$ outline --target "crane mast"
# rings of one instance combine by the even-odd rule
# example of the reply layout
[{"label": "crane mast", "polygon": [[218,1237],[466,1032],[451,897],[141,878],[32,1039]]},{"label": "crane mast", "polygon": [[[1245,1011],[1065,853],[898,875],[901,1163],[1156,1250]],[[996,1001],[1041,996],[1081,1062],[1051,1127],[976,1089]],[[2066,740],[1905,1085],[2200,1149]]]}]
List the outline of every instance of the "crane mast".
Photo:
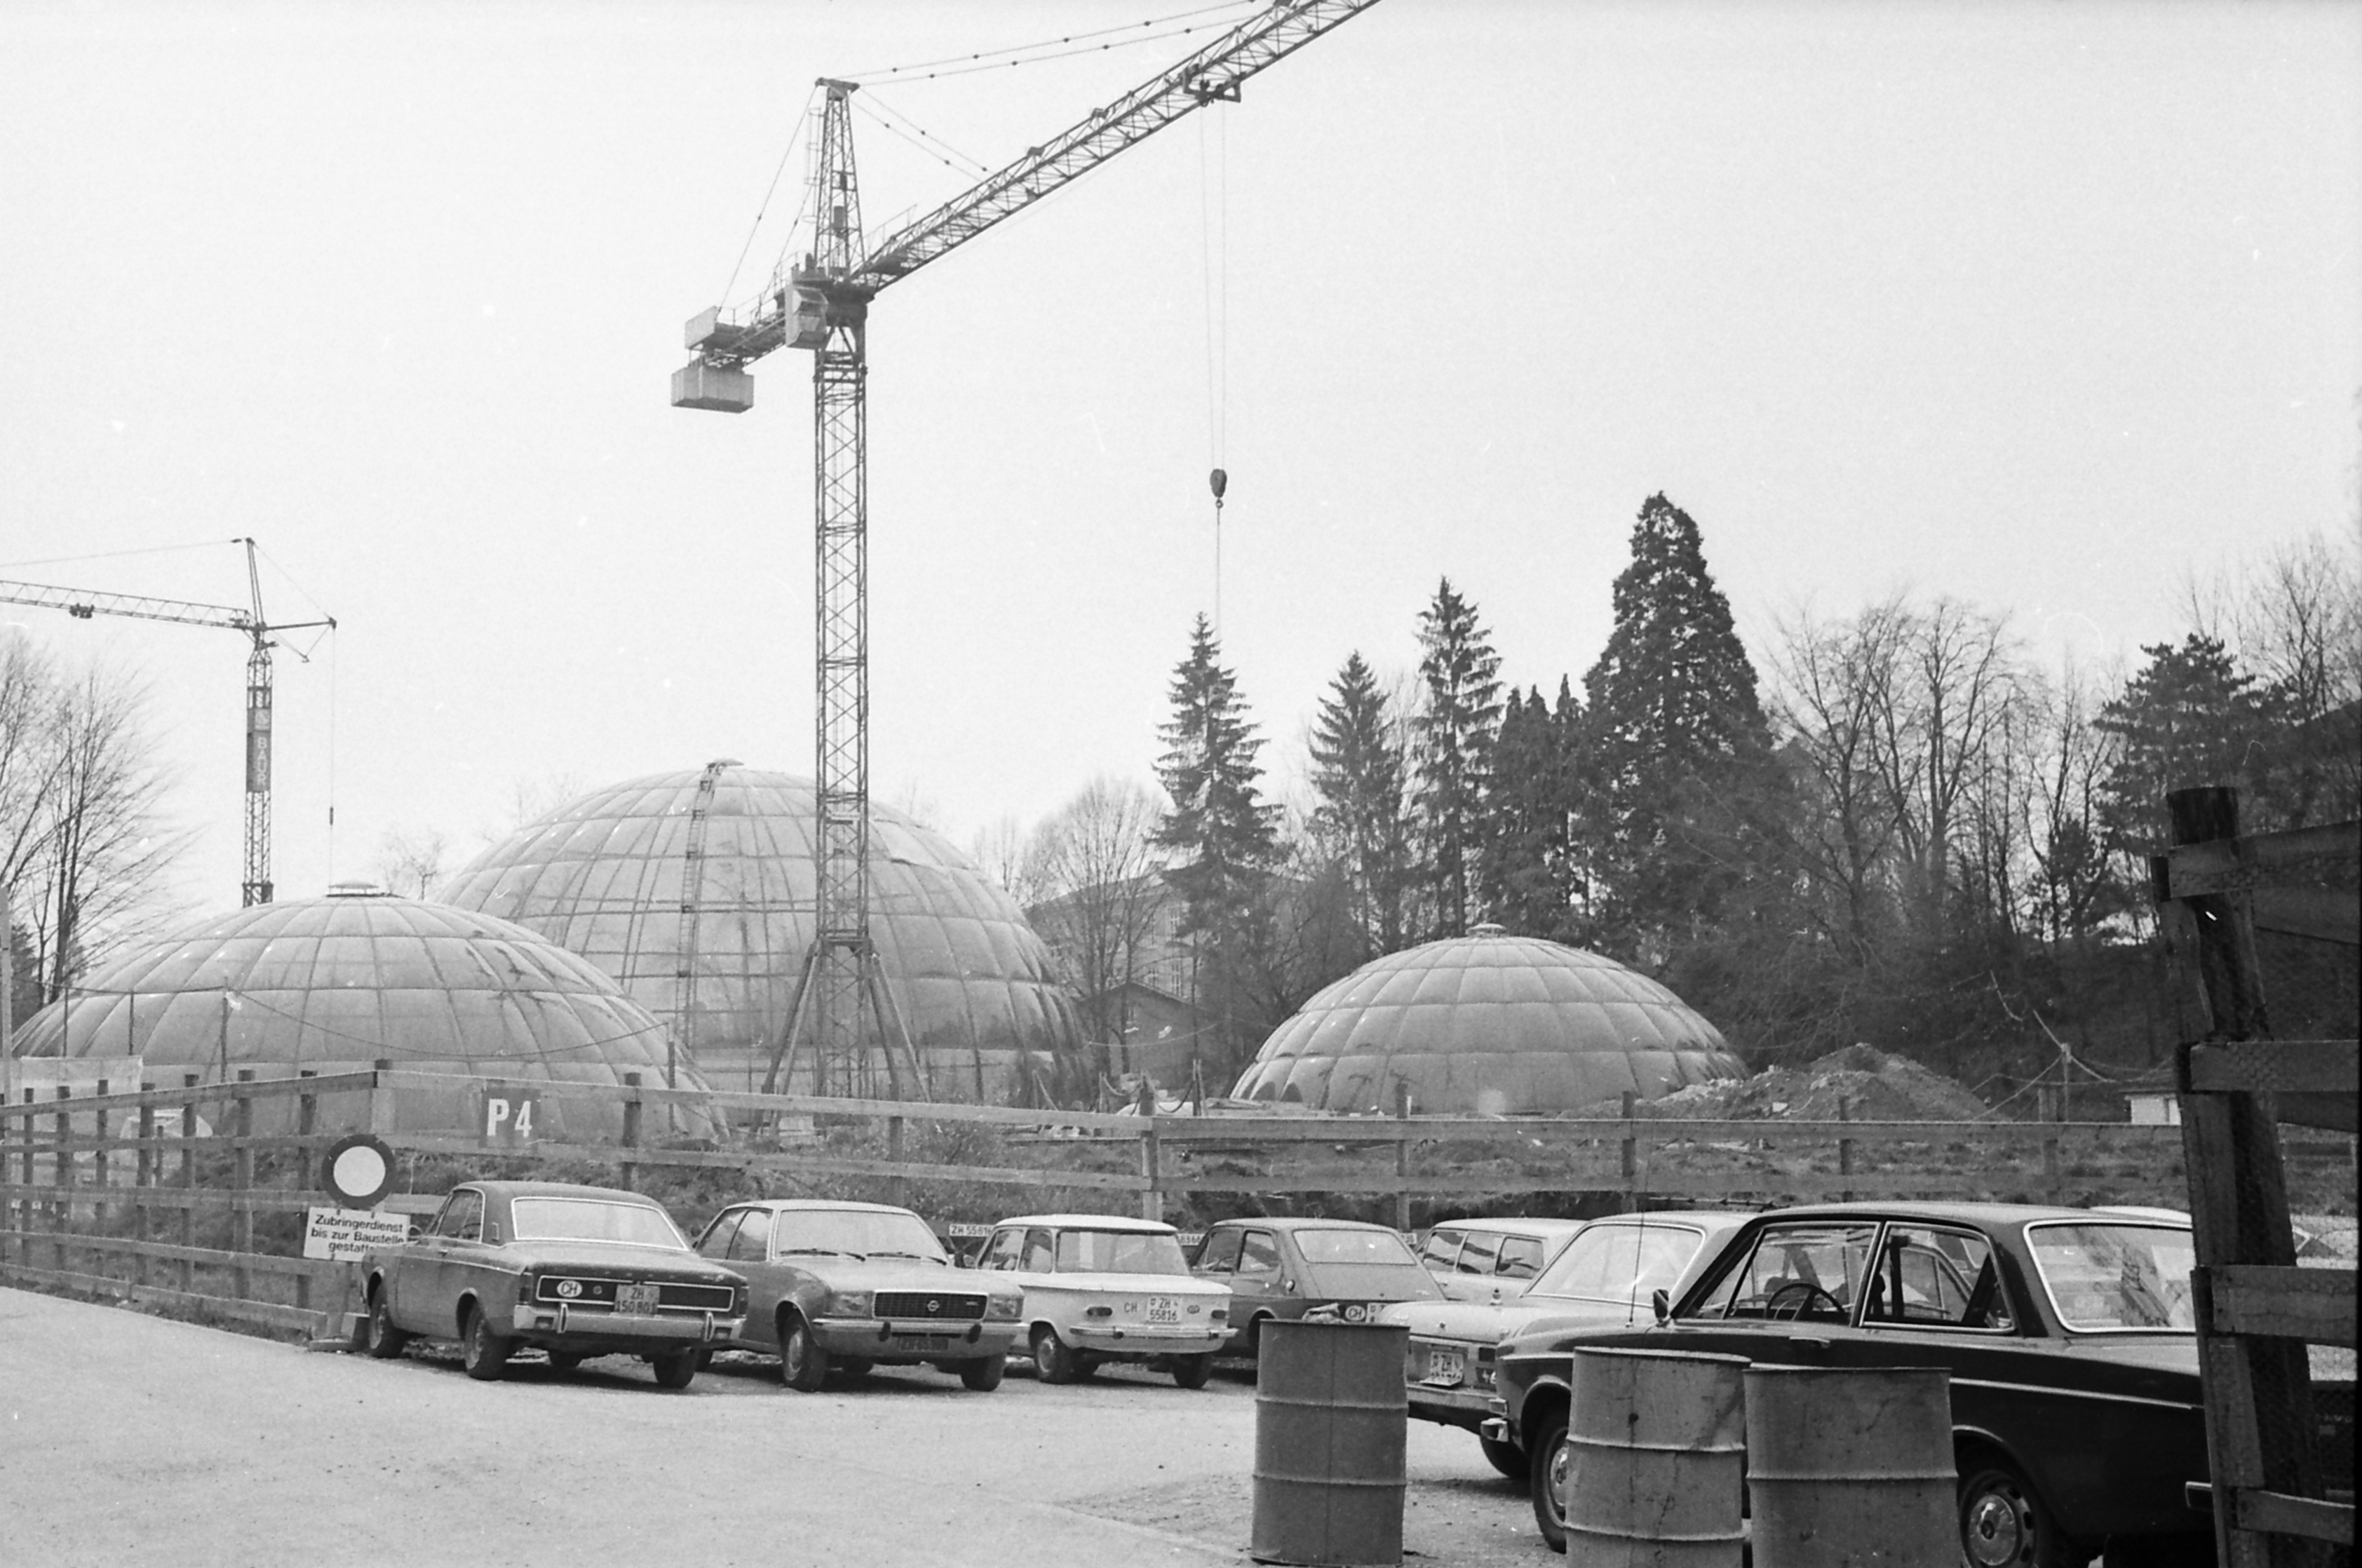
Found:
[{"label": "crane mast", "polygon": [[[967,191],[865,249],[850,122],[852,83],[824,78],[808,192],[812,248],[785,260],[756,301],[734,312],[717,305],[690,319],[684,338],[696,357],[672,378],[673,406],[740,414],[753,407],[752,361],[783,346],[814,353],[816,929],[785,1041],[773,1058],[772,1077],[791,1075],[807,1016],[810,1021],[815,1092],[869,1093],[875,1077],[859,1020],[865,995],[882,1025],[891,1009],[877,971],[868,922],[866,330],[870,303],[878,293],[1192,111],[1215,102],[1238,102],[1243,81],[1378,2],[1374,0],[1277,0],[1264,11],[1016,160]],[[882,1051],[896,1096],[923,1090],[915,1054],[906,1038]]]},{"label": "crane mast", "polygon": [[101,614],[236,630],[250,641],[246,677],[243,837],[241,901],[244,908],[272,901],[271,849],[272,648],[274,633],[337,624],[332,616],[314,621],[272,624],[264,616],[255,540],[247,536],[235,541],[245,546],[252,608],[246,609],[138,595],[98,592],[34,583],[0,580],[0,601],[64,610],[72,618],[89,619]]}]

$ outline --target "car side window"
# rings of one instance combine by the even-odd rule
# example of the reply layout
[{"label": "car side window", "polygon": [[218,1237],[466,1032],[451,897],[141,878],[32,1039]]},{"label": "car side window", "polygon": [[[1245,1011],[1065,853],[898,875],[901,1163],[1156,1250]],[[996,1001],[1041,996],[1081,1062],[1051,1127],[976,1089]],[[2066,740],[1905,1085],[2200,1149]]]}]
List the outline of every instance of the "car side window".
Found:
[{"label": "car side window", "polygon": [[436,1234],[453,1239],[473,1241],[480,1238],[483,1209],[482,1194],[472,1190],[462,1190],[452,1195],[438,1216]]},{"label": "car side window", "polygon": [[727,1257],[733,1261],[761,1262],[767,1258],[773,1222],[772,1211],[764,1209],[745,1210],[744,1221],[729,1243]]},{"label": "car side window", "polygon": [[1462,1245],[1463,1233],[1456,1230],[1439,1228],[1429,1232],[1421,1250],[1421,1262],[1432,1271],[1450,1271],[1453,1266]]},{"label": "car side window", "polygon": [[1738,1318],[1845,1323],[1861,1290],[1878,1226],[1870,1222],[1802,1221],[1792,1224],[1766,1226],[1745,1263],[1719,1282],[1694,1315],[1706,1319]]},{"label": "car side window", "polygon": [[1055,1271],[1054,1233],[1047,1230],[1035,1229],[1026,1231],[1021,1267],[1026,1272],[1051,1273]]},{"label": "car side window", "polygon": [[1210,1232],[1201,1249],[1198,1264],[1199,1271],[1234,1273],[1239,1265],[1242,1236],[1240,1231],[1224,1229]]},{"label": "car side window", "polygon": [[1890,1228],[1876,1267],[1865,1286],[1864,1323],[2010,1331],[2014,1325],[1990,1242],[1980,1234],[1938,1227],[1897,1225]]},{"label": "car side window", "polygon": [[1018,1267],[1024,1237],[1022,1231],[1011,1229],[999,1229],[993,1233],[980,1259],[978,1267],[988,1270],[1013,1271]]},{"label": "car side window", "polygon": [[1276,1275],[1280,1272],[1282,1260],[1276,1239],[1268,1232],[1253,1231],[1243,1232],[1238,1273],[1243,1275]]},{"label": "car side window", "polygon": [[1466,1234],[1454,1271],[1460,1274],[1490,1275],[1496,1271],[1502,1238],[1496,1233],[1483,1231],[1471,1231]]},{"label": "car side window", "polygon": [[732,1239],[741,1223],[746,1211],[734,1209],[725,1211],[710,1225],[698,1242],[698,1251],[704,1256],[716,1259],[724,1256]]},{"label": "car side window", "polygon": [[1509,1236],[1503,1240],[1496,1273],[1508,1278],[1529,1280],[1540,1275],[1543,1261],[1543,1243],[1537,1237]]}]

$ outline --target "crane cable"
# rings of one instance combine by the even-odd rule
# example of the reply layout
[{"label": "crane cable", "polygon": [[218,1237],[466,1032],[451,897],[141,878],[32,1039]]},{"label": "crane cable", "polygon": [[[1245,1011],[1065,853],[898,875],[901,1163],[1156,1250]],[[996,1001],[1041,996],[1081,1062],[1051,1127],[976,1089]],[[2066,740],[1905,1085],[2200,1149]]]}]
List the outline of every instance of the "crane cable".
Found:
[{"label": "crane cable", "polygon": [[[920,81],[1025,65],[1082,54],[1107,51],[1236,24],[1195,22],[1176,28],[1170,25],[1226,11],[1251,13],[1263,7],[1252,0],[1225,0],[1221,3],[1123,25],[1073,34],[1026,44],[851,73],[838,79],[864,85],[882,81]],[[1115,42],[1089,42],[1128,34]]]},{"label": "crane cable", "polygon": [[[798,113],[796,131],[790,136],[734,266],[728,281],[717,299],[726,305],[788,167],[809,128],[813,101],[822,90],[816,85],[808,94],[803,106]],[[793,253],[794,231],[792,224],[789,239],[781,253],[783,257]]]},{"label": "crane cable", "polygon": [[[1214,580],[1213,584],[1213,628],[1218,640],[1221,626],[1221,522],[1228,480],[1226,467],[1228,279],[1227,258],[1227,186],[1226,121],[1210,113],[1198,119],[1201,187],[1201,259],[1204,277],[1210,491],[1213,498]],[[1209,157],[1208,122],[1213,125]]]}]

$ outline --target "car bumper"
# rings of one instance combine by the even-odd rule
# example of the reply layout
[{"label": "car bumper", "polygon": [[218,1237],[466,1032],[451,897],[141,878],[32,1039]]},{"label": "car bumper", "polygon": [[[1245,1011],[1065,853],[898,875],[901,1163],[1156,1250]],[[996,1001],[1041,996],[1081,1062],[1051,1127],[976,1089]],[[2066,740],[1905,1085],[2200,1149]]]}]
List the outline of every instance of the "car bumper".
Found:
[{"label": "car bumper", "polygon": [[1101,1355],[1138,1355],[1142,1356],[1213,1353],[1222,1348],[1229,1335],[1223,1328],[1200,1329],[1143,1325],[1101,1326],[1085,1323],[1061,1329],[1062,1338]]},{"label": "car bumper", "polygon": [[641,1316],[573,1310],[567,1303],[555,1306],[519,1303],[513,1312],[513,1333],[518,1338],[543,1344],[562,1344],[568,1342],[647,1342],[706,1345],[716,1344],[736,1338],[743,1325],[743,1318],[709,1313],[675,1313]]},{"label": "car bumper", "polygon": [[1012,1346],[1021,1325],[1015,1321],[987,1322],[822,1318],[811,1322],[812,1338],[831,1354],[866,1360],[979,1359],[1007,1353]]},{"label": "car bumper", "polygon": [[1488,1392],[1468,1388],[1441,1388],[1418,1384],[1406,1386],[1407,1410],[1410,1417],[1458,1427],[1473,1431],[1477,1430],[1491,1410],[1493,1400]]}]

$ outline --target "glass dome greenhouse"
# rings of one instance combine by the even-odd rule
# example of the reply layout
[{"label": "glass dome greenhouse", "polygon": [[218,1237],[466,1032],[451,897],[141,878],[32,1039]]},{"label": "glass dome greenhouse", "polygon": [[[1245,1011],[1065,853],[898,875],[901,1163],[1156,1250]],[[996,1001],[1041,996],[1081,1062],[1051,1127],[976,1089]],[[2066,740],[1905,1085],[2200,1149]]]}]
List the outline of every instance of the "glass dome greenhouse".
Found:
[{"label": "glass dome greenhouse", "polygon": [[[589,793],[546,814],[463,867],[436,895],[449,903],[515,922],[588,958],[649,1011],[665,1020],[716,1090],[762,1090],[784,1048],[815,923],[814,786],[804,779],[720,761],[708,767],[650,775]],[[939,1096],[993,1100],[1021,1093],[1026,1076],[1079,1061],[1081,1035],[1075,1010],[1044,945],[1010,897],[944,837],[873,801],[867,869],[871,930],[889,1000]],[[771,1087],[809,1092],[812,1053],[800,1045],[792,1082]],[[712,791],[699,820],[701,784],[710,773]]]},{"label": "glass dome greenhouse", "polygon": [[[18,1056],[139,1056],[148,1082],[176,1088],[186,1072],[213,1083],[249,1068],[260,1078],[360,1070],[381,1059],[410,1072],[458,1075],[522,1087],[553,1083],[617,1084],[631,1071],[651,1088],[667,1085],[668,1034],[665,1024],[581,957],[506,921],[370,889],[253,906],[198,922],[121,957],[22,1024],[13,1044]],[[478,1087],[456,1083],[447,1090],[398,1089],[395,1121],[402,1132],[457,1130],[476,1126]],[[620,1102],[548,1099],[543,1104],[544,1136],[563,1141],[613,1141],[623,1130]],[[643,1132],[652,1138],[711,1136],[712,1119],[701,1109],[647,1105]],[[359,1094],[323,1097],[320,1126],[330,1129],[366,1111]],[[257,1099],[258,1131],[271,1131],[292,1115],[292,1099]],[[694,1069],[678,1063],[675,1088],[705,1090]]]},{"label": "glass dome greenhouse", "polygon": [[1345,1114],[1392,1110],[1398,1084],[1407,1086],[1414,1110],[1421,1113],[1532,1114],[1565,1112],[1615,1099],[1628,1090],[1650,1099],[1687,1084],[1738,1076],[1745,1070],[1715,1027],[1662,986],[1598,955],[1543,940],[1505,935],[1496,927],[1479,927],[1468,936],[1434,942],[1376,959],[1318,993],[1272,1032],[1236,1084],[1233,1096]]}]

